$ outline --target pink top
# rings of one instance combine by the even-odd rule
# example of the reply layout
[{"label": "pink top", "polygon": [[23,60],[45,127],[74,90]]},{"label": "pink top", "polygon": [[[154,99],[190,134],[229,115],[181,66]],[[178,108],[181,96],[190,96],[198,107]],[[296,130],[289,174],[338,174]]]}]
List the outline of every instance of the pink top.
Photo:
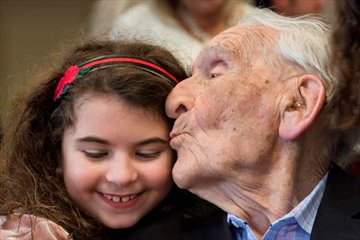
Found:
[{"label": "pink top", "polygon": [[20,217],[21,215],[15,214],[5,216],[0,214],[0,240],[30,240],[35,239],[58,240],[67,240],[69,235],[67,231],[57,224],[47,219],[26,214]]}]

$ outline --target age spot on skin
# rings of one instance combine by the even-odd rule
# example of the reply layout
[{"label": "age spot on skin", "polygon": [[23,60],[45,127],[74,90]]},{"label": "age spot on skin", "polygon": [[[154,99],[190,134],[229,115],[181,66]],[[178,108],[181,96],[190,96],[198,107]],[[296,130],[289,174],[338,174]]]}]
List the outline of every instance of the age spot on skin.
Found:
[{"label": "age spot on skin", "polygon": [[265,84],[269,84],[270,81],[269,80],[265,80]]}]

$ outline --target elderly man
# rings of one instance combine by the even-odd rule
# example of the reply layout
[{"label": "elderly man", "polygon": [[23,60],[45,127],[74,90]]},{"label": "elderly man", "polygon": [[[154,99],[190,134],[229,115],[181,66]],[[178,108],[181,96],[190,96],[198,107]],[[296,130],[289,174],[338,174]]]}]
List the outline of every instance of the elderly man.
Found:
[{"label": "elderly man", "polygon": [[166,104],[167,115],[176,119],[174,127],[170,135],[172,147],[177,150],[178,158],[173,170],[173,177],[178,185],[217,205],[228,213],[228,221],[236,239],[360,239],[360,180],[349,176],[332,162],[336,160],[333,155],[336,135],[333,129],[337,118],[339,83],[332,77],[330,69],[328,36],[330,31],[321,21],[302,17],[297,19],[282,17],[268,11],[259,11],[241,24],[222,33],[213,39],[204,49],[193,64],[192,77],[178,84],[168,97]]}]

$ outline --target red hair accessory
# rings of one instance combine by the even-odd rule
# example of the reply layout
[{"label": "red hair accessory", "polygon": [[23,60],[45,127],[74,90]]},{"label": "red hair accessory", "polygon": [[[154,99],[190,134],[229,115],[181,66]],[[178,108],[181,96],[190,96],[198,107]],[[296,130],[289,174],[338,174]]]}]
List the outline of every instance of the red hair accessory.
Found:
[{"label": "red hair accessory", "polygon": [[72,66],[68,68],[64,75],[60,80],[55,91],[54,100],[56,101],[61,95],[62,94],[65,87],[67,85],[73,82],[74,81],[76,76],[79,72],[79,67],[77,66]]},{"label": "red hair accessory", "polygon": [[[142,66],[141,70],[142,69],[149,72],[153,74],[164,78],[169,79],[176,84],[179,82],[175,77],[163,68],[153,63],[149,60],[144,60],[137,58],[132,57],[106,56],[103,56],[87,61],[83,63],[78,66],[74,65],[69,67],[62,78],[60,80],[56,88],[54,96],[54,101],[58,100],[61,96],[63,94],[67,91],[69,85],[76,79],[82,77],[86,73],[102,64],[109,63],[123,62],[126,63],[133,63]],[[109,67],[114,65],[108,65]]]}]

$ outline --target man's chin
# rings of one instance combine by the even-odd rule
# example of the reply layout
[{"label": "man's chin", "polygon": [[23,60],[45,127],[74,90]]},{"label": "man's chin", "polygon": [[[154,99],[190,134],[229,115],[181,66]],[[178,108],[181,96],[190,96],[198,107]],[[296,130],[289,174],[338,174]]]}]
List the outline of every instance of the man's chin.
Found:
[{"label": "man's chin", "polygon": [[175,183],[178,187],[184,189],[188,189],[192,186],[193,178],[191,169],[189,169],[189,166],[185,166],[182,164],[178,164],[178,162],[176,162],[173,168],[172,172],[172,176]]}]

